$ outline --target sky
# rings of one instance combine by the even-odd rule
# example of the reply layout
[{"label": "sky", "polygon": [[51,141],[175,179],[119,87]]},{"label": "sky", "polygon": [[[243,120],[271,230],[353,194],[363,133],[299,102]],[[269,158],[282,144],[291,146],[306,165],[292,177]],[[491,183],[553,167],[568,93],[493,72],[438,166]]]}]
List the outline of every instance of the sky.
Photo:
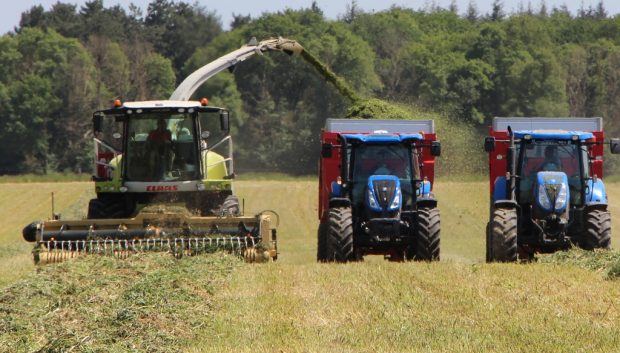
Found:
[{"label": "sky", "polygon": [[[232,18],[232,13],[257,17],[266,12],[275,12],[289,8],[296,9],[310,6],[313,0],[229,0],[221,1],[193,0],[183,0],[192,4],[196,2],[210,11],[215,11],[221,18],[223,26],[227,29]],[[48,0],[33,1],[29,0],[13,1],[3,1],[3,9],[0,13],[0,35],[12,30],[19,24],[21,13],[36,5],[43,5],[46,10],[59,0]],[[388,9],[392,4],[415,9],[424,8],[433,3],[439,6],[447,8],[452,0],[357,0],[357,4],[365,11],[370,12]],[[316,0],[318,6],[324,11],[326,18],[335,19],[346,11],[347,4],[351,4],[351,0]],[[575,13],[582,5],[586,8],[597,5],[600,0],[544,0],[549,10],[554,6],[559,7],[565,4],[571,12]],[[509,13],[517,10],[523,3],[526,8],[529,1],[536,10],[540,7],[541,0],[503,0],[504,10]],[[104,0],[104,6],[109,7],[119,4],[127,9],[130,3],[134,3],[145,11],[150,0]],[[616,0],[602,1],[609,14],[620,14],[620,1]],[[481,14],[490,12],[492,0],[473,0]],[[460,13],[464,12],[471,0],[455,0]],[[64,3],[83,4],[86,0],[60,0]]]}]

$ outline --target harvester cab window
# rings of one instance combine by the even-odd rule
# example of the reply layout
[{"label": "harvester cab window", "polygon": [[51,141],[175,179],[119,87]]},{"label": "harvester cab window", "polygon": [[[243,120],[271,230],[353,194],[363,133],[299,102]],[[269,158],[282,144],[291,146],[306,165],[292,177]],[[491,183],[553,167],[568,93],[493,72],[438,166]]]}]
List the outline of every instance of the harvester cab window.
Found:
[{"label": "harvester cab window", "polygon": [[128,180],[141,181],[193,180],[196,176],[197,157],[194,140],[195,133],[191,114],[148,113],[128,120],[129,139],[127,148],[128,168],[126,175]]}]

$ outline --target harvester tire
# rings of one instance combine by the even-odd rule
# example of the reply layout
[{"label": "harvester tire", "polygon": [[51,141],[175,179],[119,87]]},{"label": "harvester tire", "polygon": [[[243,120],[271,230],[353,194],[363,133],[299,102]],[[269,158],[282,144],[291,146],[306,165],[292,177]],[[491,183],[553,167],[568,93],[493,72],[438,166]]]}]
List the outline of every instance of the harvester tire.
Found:
[{"label": "harvester tire", "polygon": [[592,250],[596,248],[609,249],[611,241],[611,216],[609,211],[597,209],[591,209],[586,211],[584,219],[584,233],[582,239],[582,248],[588,250]]},{"label": "harvester tire", "polygon": [[326,233],[325,260],[327,262],[337,262],[342,263],[355,260],[352,219],[352,213],[350,208],[339,207],[337,208],[330,208],[328,215],[328,224]]},{"label": "harvester tire", "polygon": [[487,245],[491,253],[489,255],[489,262],[517,262],[517,226],[518,222],[517,217],[517,211],[513,209],[498,208],[493,211],[490,226],[490,235],[488,239],[492,243]]},{"label": "harvester tire", "polygon": [[327,253],[327,232],[328,226],[327,222],[322,224],[319,224],[317,232],[317,262],[328,262]]},{"label": "harvester tire", "polygon": [[87,217],[89,219],[103,219],[107,218],[106,216],[105,209],[105,205],[101,200],[97,199],[92,199],[89,201]]},{"label": "harvester tire", "polygon": [[241,211],[239,201],[237,197],[233,195],[228,195],[218,209],[212,211],[215,215],[220,217],[231,216],[235,217],[240,215]]},{"label": "harvester tire", "polygon": [[423,207],[419,209],[417,214],[416,241],[414,260],[423,261],[438,261],[440,258],[440,214],[437,208]]}]

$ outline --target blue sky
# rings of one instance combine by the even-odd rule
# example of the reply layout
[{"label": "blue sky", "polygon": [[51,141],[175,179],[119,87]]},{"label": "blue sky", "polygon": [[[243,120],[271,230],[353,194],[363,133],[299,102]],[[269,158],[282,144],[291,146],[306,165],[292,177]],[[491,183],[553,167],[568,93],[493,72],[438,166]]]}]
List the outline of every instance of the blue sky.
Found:
[{"label": "blue sky", "polygon": [[[288,8],[296,9],[310,6],[313,0],[236,0],[214,1],[198,0],[197,2],[209,10],[215,11],[221,18],[226,29],[232,17],[232,13],[257,16],[264,12],[274,12]],[[6,33],[18,25],[21,13],[40,3],[47,9],[59,0],[44,0],[40,1],[22,0],[20,1],[3,1],[3,9],[0,13],[0,34]],[[380,11],[388,8],[393,4],[415,9],[419,9],[433,3],[446,8],[452,0],[399,0],[389,1],[367,0],[358,0],[357,4],[366,11]],[[345,11],[347,4],[351,4],[351,0],[316,0],[319,6],[328,18],[334,19]],[[574,12],[583,4],[586,8],[598,4],[599,0],[581,0],[577,1],[555,0],[545,0],[547,7],[559,6],[566,4],[570,11]],[[541,0],[503,0],[504,8],[507,12],[516,11],[522,3],[526,7],[529,1],[536,10],[540,6]],[[107,7],[119,4],[126,8],[131,2],[145,10],[150,0],[104,0],[104,5]],[[611,14],[620,14],[620,1],[616,0],[603,1],[607,10]],[[481,13],[488,13],[494,0],[475,0],[476,5]],[[471,0],[455,0],[460,12],[464,12]],[[62,0],[63,3],[83,4],[85,0]],[[185,0],[185,2],[193,3],[197,0]]]}]

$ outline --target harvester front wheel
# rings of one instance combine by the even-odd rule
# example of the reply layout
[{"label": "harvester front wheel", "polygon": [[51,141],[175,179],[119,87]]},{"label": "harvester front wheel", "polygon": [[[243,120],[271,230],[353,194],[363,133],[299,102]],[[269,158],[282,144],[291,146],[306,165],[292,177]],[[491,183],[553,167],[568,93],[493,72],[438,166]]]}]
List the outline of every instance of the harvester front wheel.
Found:
[{"label": "harvester front wheel", "polygon": [[337,208],[333,208],[329,210],[327,232],[326,236],[325,257],[325,261],[330,262],[338,262],[342,263],[355,260],[352,219],[352,213],[350,208],[341,207]]},{"label": "harvester front wheel", "polygon": [[418,211],[417,215],[416,240],[416,245],[414,259],[421,261],[438,261],[440,258],[440,214],[437,208],[422,207]]},{"label": "harvester front wheel", "polygon": [[105,206],[103,202],[101,200],[97,199],[92,199],[89,201],[87,217],[89,219],[102,219],[106,218],[105,210]]},{"label": "harvester front wheel", "polygon": [[589,250],[597,248],[607,249],[610,248],[611,236],[611,216],[609,211],[597,209],[591,209],[585,212],[584,223],[584,232],[582,240],[582,248]]},{"label": "harvester front wheel", "polygon": [[513,209],[498,208],[493,211],[490,226],[490,233],[487,241],[491,240],[491,244],[487,244],[489,251],[491,252],[488,257],[490,262],[513,262],[517,261],[517,211]]},{"label": "harvester front wheel", "polygon": [[327,235],[328,223],[322,223],[318,225],[317,236],[317,262],[328,262],[327,253]]}]

